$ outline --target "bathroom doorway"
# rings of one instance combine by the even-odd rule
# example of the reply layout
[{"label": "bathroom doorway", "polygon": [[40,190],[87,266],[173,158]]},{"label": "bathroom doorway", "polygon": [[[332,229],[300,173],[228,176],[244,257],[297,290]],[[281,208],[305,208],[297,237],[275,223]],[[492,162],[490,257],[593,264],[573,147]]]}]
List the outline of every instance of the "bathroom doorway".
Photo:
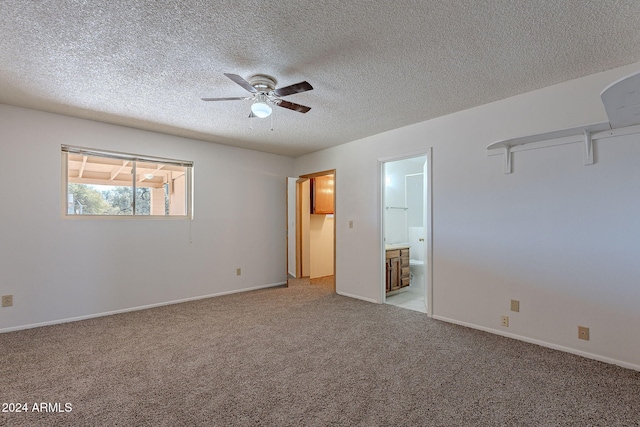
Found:
[{"label": "bathroom doorway", "polygon": [[412,157],[395,159],[382,162],[382,236],[383,282],[382,286],[383,302],[431,315],[432,299],[431,280],[431,229],[430,152]]}]

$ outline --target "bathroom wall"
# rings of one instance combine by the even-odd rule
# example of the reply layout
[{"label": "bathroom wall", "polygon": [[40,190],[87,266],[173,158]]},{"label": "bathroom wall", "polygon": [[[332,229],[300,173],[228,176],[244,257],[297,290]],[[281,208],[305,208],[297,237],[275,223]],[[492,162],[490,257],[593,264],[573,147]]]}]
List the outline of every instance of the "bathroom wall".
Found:
[{"label": "bathroom wall", "polygon": [[405,188],[405,177],[412,174],[423,173],[423,162],[418,162],[414,160],[407,159],[403,160],[395,161],[385,163],[384,196],[384,205],[385,243],[389,244],[396,243],[404,243],[409,241],[408,228],[408,220],[409,214],[408,210],[402,209],[407,207],[406,193]]},{"label": "bathroom wall", "polygon": [[[423,204],[424,198],[424,173],[418,173],[416,174],[410,174],[405,176],[406,205],[408,209],[407,212],[407,225],[409,228],[414,227],[422,227],[424,223],[424,208]],[[421,162],[424,163],[426,159]]]}]

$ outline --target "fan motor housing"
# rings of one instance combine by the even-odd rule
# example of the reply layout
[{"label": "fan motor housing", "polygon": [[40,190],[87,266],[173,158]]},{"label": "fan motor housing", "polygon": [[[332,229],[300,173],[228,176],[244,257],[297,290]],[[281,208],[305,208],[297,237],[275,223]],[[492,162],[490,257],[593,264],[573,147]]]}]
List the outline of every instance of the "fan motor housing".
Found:
[{"label": "fan motor housing", "polygon": [[278,81],[273,77],[268,75],[262,74],[255,74],[248,79],[248,81],[257,91],[262,92],[269,92],[275,90],[276,85]]}]

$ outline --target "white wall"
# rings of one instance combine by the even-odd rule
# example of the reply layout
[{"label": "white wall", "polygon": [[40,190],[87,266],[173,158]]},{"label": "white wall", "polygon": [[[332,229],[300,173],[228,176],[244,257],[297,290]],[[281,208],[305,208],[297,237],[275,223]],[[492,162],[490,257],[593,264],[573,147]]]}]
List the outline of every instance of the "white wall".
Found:
[{"label": "white wall", "polygon": [[[380,303],[381,294],[381,191],[380,160],[423,153],[433,146],[433,287],[434,317],[640,369],[640,282],[640,134],[596,142],[596,165],[584,166],[580,143],[515,153],[513,164],[514,174],[503,174],[502,156],[487,156],[486,146],[497,140],[604,121],[608,119],[599,97],[601,90],[614,81],[640,69],[637,63],[381,134],[295,159],[296,172],[337,169],[336,292]],[[577,325],[590,327],[591,341],[577,340]],[[509,312],[510,299],[520,299],[520,313]],[[510,315],[510,328],[500,327],[500,315]],[[347,228],[351,219],[355,227]]]},{"label": "white wall", "polygon": [[315,278],[329,276],[333,275],[333,266],[334,216],[321,214],[311,214],[309,220],[310,262],[310,267],[309,278]]},{"label": "white wall", "polygon": [[[203,296],[243,290],[286,282],[285,177],[293,172],[293,159],[285,157],[8,106],[0,104],[0,127],[2,134],[0,145],[0,180],[3,184],[5,205],[0,210],[0,294],[14,294],[14,307],[0,309],[0,331],[67,319]],[[61,217],[61,171],[60,144],[67,144],[194,161],[195,199],[195,220],[186,220],[132,219],[65,219]],[[236,276],[236,268],[242,268],[242,276]]]}]

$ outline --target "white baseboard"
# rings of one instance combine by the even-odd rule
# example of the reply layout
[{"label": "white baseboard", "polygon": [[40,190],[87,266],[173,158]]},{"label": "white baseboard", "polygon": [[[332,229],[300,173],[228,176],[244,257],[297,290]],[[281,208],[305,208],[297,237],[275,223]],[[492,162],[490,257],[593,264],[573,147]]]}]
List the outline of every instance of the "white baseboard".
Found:
[{"label": "white baseboard", "polygon": [[561,351],[581,356],[587,358],[623,367],[629,369],[640,371],[640,365],[630,363],[607,357],[555,344],[503,331],[496,329],[481,326],[441,316],[435,315],[432,318],[434,319],[475,329],[502,336],[526,342]]},{"label": "white baseboard", "polygon": [[158,303],[98,313],[49,321],[11,327],[0,329],[0,333],[4,333],[28,329],[59,324],[118,314],[175,304],[204,299],[226,295],[251,291],[284,285],[286,285],[286,282],[280,282],[276,283],[263,285],[237,290],[228,291],[205,295]]},{"label": "white baseboard", "polygon": [[369,302],[378,304],[379,303],[377,300],[363,297],[358,295],[351,294],[339,291],[337,291],[335,292],[339,295],[348,297]]}]

